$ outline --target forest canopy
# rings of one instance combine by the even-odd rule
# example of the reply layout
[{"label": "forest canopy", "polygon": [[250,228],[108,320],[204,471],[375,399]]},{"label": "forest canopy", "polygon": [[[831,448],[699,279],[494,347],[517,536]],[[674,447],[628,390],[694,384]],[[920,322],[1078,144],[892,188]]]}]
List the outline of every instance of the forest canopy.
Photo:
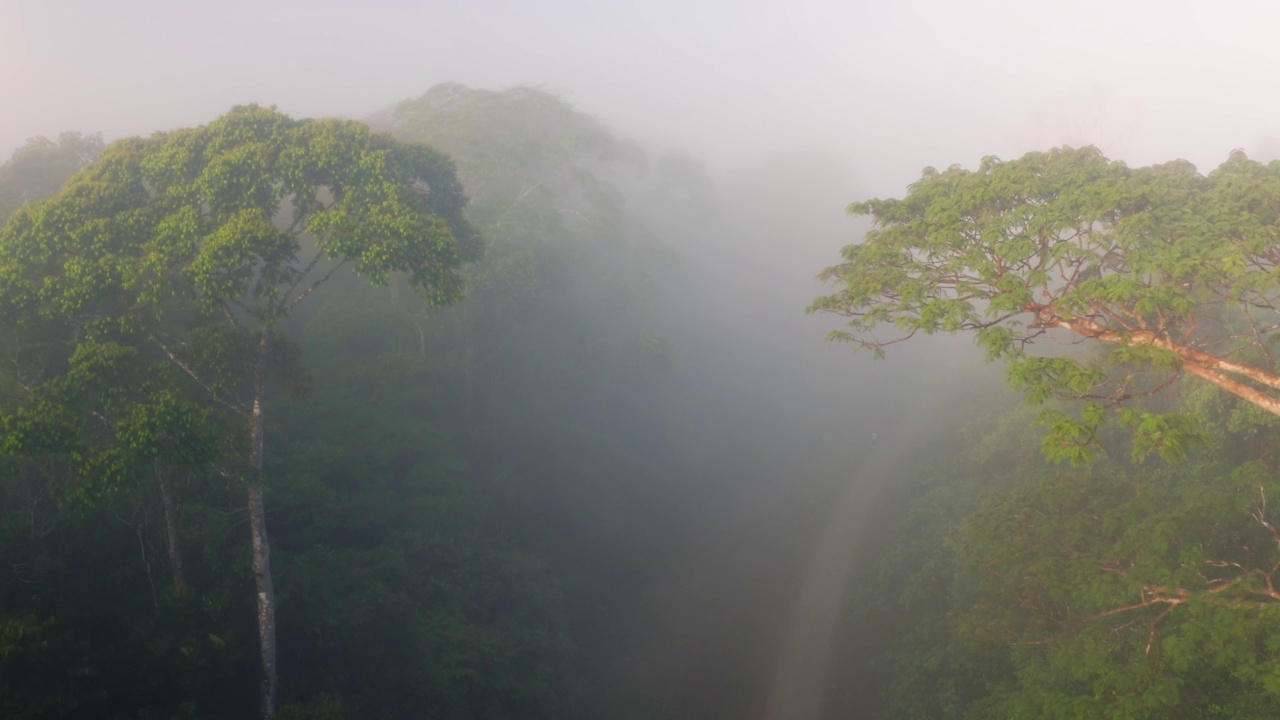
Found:
[{"label": "forest canopy", "polygon": [[[1279,713],[1277,416],[1259,399],[1275,398],[1277,169],[1235,155],[1208,176],[1181,162],[1135,170],[1086,147],[925,174],[902,198],[851,205],[875,224],[823,277],[837,286],[810,309],[847,318],[835,337],[876,352],[919,334],[971,333],[1039,408],[1023,406],[934,343],[884,372],[823,351],[822,328],[799,321],[813,261],[790,242],[804,230],[846,243],[848,220],[809,221],[826,200],[805,188],[844,183],[840,164],[806,152],[765,159],[728,186],[694,156],[633,143],[555,95],[527,87],[494,92],[447,83],[360,121],[294,119],[267,107],[239,107],[206,125],[102,145],[94,135],[32,141],[0,168],[0,197],[18,199],[0,231],[0,709],[12,718],[371,720],[431,716],[466,720],[786,716],[797,688],[829,718],[1270,717]],[[813,576],[829,591],[830,623],[843,596],[839,633],[816,627],[797,599]],[[829,528],[857,550],[853,575],[812,562]],[[835,662],[823,668],[789,649],[834,634]],[[1072,467],[1046,463],[1032,418],[1045,407],[1051,456],[1097,461]],[[791,193],[772,191],[782,171]]]}]

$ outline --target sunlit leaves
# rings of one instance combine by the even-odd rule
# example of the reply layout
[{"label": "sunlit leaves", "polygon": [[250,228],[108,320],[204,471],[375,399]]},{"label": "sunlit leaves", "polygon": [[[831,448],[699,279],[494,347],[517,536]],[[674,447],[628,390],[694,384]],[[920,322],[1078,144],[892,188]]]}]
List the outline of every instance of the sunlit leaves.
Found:
[{"label": "sunlit leaves", "polygon": [[280,266],[293,260],[298,248],[298,240],[294,236],[275,227],[260,208],[250,207],[232,214],[223,225],[204,238],[195,257],[186,270],[207,310],[214,310],[229,298],[238,299],[247,292],[253,295],[252,306],[268,308],[275,305],[281,290],[280,285],[288,276]]},{"label": "sunlit leaves", "polygon": [[[836,285],[834,293],[816,299],[809,309],[846,316],[849,328],[830,336],[881,354],[888,345],[919,332],[973,332],[989,359],[1009,362],[1011,379],[1036,404],[1055,396],[1105,400],[1109,407],[1133,401],[1163,387],[1159,381],[1143,380],[1141,370],[1155,370],[1174,378],[1191,362],[1202,379],[1231,372],[1274,387],[1279,380],[1273,359],[1255,357],[1255,367],[1239,371],[1216,361],[1270,345],[1280,324],[1280,166],[1263,166],[1237,153],[1207,177],[1184,161],[1136,169],[1105,159],[1094,148],[1062,148],[1006,162],[988,156],[974,172],[956,166],[941,172],[928,168],[903,199],[879,199],[850,204],[849,213],[870,216],[875,224],[862,243],[844,248],[842,263],[825,269],[819,277]],[[1033,347],[1069,335],[1117,344],[1121,350],[1104,357],[1099,367],[1086,369],[1078,361],[1031,355]],[[1055,415],[1048,421],[1057,434],[1045,447],[1074,447],[1092,437],[1098,425],[1090,418],[1071,420]],[[1139,445],[1171,452],[1182,443],[1169,441],[1171,430],[1128,418],[1124,422],[1145,437]],[[1224,381],[1219,386],[1257,403]]]},{"label": "sunlit leaves", "polygon": [[[309,248],[333,260],[352,259],[357,270],[382,283],[392,272],[404,272],[434,305],[448,303],[461,296],[460,265],[478,256],[479,244],[460,214],[464,202],[450,162],[430,149],[402,146],[354,122],[293,120],[269,108],[241,107],[205,127],[113,143],[100,162],[79,175],[60,198],[28,210],[29,216],[16,219],[0,238],[0,263],[8,272],[42,277],[38,298],[48,315],[95,312],[151,312],[155,304],[185,292],[210,312],[234,302],[265,322],[284,315],[306,286],[296,284],[305,270],[299,255],[305,232]],[[282,209],[293,214],[293,223],[279,221]],[[32,307],[20,296],[9,299],[16,306]]]}]

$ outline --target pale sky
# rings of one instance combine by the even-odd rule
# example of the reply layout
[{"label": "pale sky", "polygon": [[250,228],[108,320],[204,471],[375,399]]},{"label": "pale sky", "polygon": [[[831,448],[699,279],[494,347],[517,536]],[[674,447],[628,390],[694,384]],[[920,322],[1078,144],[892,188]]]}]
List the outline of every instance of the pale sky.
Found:
[{"label": "pale sky", "polygon": [[493,90],[526,83],[548,88],[627,135],[678,147],[728,170],[780,150],[815,147],[852,160],[866,185],[879,193],[897,193],[927,165],[976,164],[983,155],[1010,156],[1064,142],[1100,144],[1107,153],[1139,165],[1183,156],[1208,171],[1236,147],[1253,150],[1263,136],[1280,135],[1280,94],[1275,91],[1280,49],[1273,36],[1280,23],[1280,3],[1221,0],[886,0],[875,3],[856,0],[650,0],[643,2],[493,0],[229,1],[200,5],[172,0],[0,0],[0,158],[32,135],[102,131],[108,139],[206,122],[239,102],[274,104],[293,114],[362,116],[448,80]]}]

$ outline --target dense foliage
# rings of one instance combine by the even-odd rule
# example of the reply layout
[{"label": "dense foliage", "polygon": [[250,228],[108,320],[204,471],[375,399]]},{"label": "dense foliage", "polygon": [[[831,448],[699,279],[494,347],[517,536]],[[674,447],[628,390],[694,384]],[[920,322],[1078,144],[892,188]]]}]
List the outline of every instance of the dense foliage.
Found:
[{"label": "dense foliage", "polygon": [[[164,475],[181,466],[237,477],[247,488],[259,645],[261,717],[274,715],[278,699],[275,595],[266,522],[263,469],[268,383],[276,374],[288,374],[291,347],[283,324],[294,310],[346,264],[378,284],[396,272],[434,308],[461,297],[461,263],[478,258],[480,245],[461,214],[465,203],[450,160],[428,147],[398,143],[355,122],[294,120],[273,110],[242,106],[204,127],[117,141],[54,198],[21,208],[0,230],[0,301],[20,399],[5,421],[7,451],[30,473],[57,478],[64,473],[34,470],[41,460],[67,461],[71,481],[123,485],[150,459],[164,499],[173,579],[182,586],[172,496]],[[201,457],[202,443],[190,439],[215,422],[200,411],[226,411],[222,424],[241,425],[241,438],[225,444],[229,452]],[[101,401],[83,409],[76,400],[99,381]],[[127,398],[127,389],[138,387],[130,372],[149,378],[141,397]],[[59,345],[71,364],[64,376],[58,354],[48,355],[47,345]],[[78,449],[76,441],[94,443],[110,435],[105,451]]]},{"label": "dense foliage", "polygon": [[[864,243],[845,247],[844,262],[822,273],[839,288],[810,307],[850,319],[833,337],[876,352],[919,334],[971,331],[989,359],[1006,361],[1012,385],[1024,391],[1051,434],[1038,444],[1032,408],[990,406],[974,398],[941,420],[942,431],[882,499],[883,516],[857,566],[846,601],[842,668],[833,675],[828,717],[931,718],[1258,718],[1280,713],[1279,605],[1280,517],[1276,511],[1277,476],[1276,333],[1276,174],[1280,166],[1255,163],[1238,153],[1206,177],[1184,162],[1133,170],[1088,148],[1031,154],[1010,163],[987,158],[978,170],[927,171],[903,199],[859,202],[848,209],[875,221]],[[1051,459],[1110,458],[1072,469],[1046,464],[1036,445]],[[1113,408],[1133,433],[1110,430],[1102,422]],[[1180,462],[1141,461],[1155,450],[1174,451]],[[1067,401],[1082,399],[1084,411],[1072,419]],[[1174,384],[1185,373],[1199,379]]]},{"label": "dense foliage", "polygon": [[[1273,716],[1280,708],[1275,649],[1280,641],[1275,586],[1280,560],[1280,517],[1276,512],[1276,422],[1269,416],[1204,384],[1185,387],[1173,409],[1196,415],[1210,431],[1179,463],[1102,461],[1081,469],[1050,465],[1038,456],[1032,409],[967,403],[948,428],[915,463],[900,469],[897,487],[882,500],[886,517],[859,562],[846,600],[842,669],[834,673],[829,717],[932,718],[1248,718]],[[1113,457],[1123,457],[1127,436],[1112,434],[1105,439]]]}]

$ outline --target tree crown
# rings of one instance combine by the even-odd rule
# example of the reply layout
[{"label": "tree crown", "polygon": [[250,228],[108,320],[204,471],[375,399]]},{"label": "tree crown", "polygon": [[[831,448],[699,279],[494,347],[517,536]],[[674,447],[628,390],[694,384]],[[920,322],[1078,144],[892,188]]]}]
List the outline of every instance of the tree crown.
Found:
[{"label": "tree crown", "polygon": [[[1010,379],[1038,403],[1053,397],[1085,398],[1089,402],[1080,422],[1053,414],[1050,419],[1071,455],[1091,438],[1105,411],[1161,389],[1186,371],[1278,415],[1280,382],[1271,348],[1280,322],[1280,163],[1258,164],[1237,151],[1213,173],[1202,175],[1185,160],[1136,169],[1108,159],[1091,147],[1029,154],[1012,162],[986,157],[977,170],[928,168],[902,199],[876,199],[849,205],[850,214],[870,216],[874,224],[863,243],[846,246],[841,263],[825,269],[819,277],[838,286],[835,293],[818,298],[808,309],[847,316],[848,327],[831,335],[882,355],[886,347],[921,333],[971,331],[990,359],[1010,363]],[[1053,339],[1107,341],[1113,350],[1096,362],[1061,354],[1032,354],[1035,341]],[[1161,435],[1151,450],[1178,434],[1170,423],[1132,410],[1124,418],[1144,435]],[[1136,372],[1134,368],[1159,371],[1159,379]]]},{"label": "tree crown", "polygon": [[451,160],[430,148],[400,143],[352,121],[294,120],[270,108],[241,106],[206,126],[114,142],[98,161],[77,175],[59,197],[21,209],[0,233],[0,293],[8,307],[48,316],[132,314],[156,308],[167,297],[184,296],[206,310],[272,323],[286,314],[339,266],[348,264],[374,282],[384,282],[391,272],[402,272],[433,306],[452,302],[461,295],[461,265],[480,256],[480,241],[461,215],[466,202]]}]

